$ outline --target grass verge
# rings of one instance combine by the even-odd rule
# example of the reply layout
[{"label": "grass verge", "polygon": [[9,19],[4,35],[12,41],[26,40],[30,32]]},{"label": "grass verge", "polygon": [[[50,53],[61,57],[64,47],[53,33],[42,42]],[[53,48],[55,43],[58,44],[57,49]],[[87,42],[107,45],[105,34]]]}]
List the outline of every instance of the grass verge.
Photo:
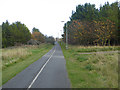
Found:
[{"label": "grass verge", "polygon": [[[31,46],[19,47],[23,49],[21,52],[21,50],[17,51],[19,52],[15,51],[14,50],[14,49],[11,49],[11,51],[14,51],[14,52],[14,54],[6,55],[5,57],[7,57],[4,59],[2,60],[7,60],[2,62],[4,63],[8,63],[8,65],[4,64],[3,66],[2,73],[2,84],[4,84],[13,77],[17,74],[23,70],[31,64],[36,61],[40,58],[46,53],[54,46],[50,44],[43,44],[39,46]],[[9,50],[7,49],[3,51],[3,56],[5,52],[6,53],[8,54],[9,52]],[[15,53],[16,52],[18,53],[18,52],[20,53],[20,52],[23,53],[27,53],[26,55],[22,54],[16,54]],[[19,49],[17,48],[16,48],[16,50]],[[10,59],[7,58],[8,56]],[[20,55],[21,57],[18,56]],[[14,61],[11,60],[13,59]],[[10,56],[11,55],[13,56]],[[10,62],[12,63],[9,63]]]},{"label": "grass verge", "polygon": [[90,46],[92,47],[75,46],[69,45],[69,49],[67,50],[65,49],[65,45],[66,44],[62,43],[61,47],[66,60],[66,65],[68,73],[69,78],[71,83],[71,87],[74,88],[118,88],[118,55],[120,54],[116,53],[112,53],[92,54],[81,54],[78,52],[84,52],[103,51],[103,48],[106,48],[106,51],[111,51],[111,49],[115,51],[116,49],[117,51],[119,47],[111,46],[100,47]]}]

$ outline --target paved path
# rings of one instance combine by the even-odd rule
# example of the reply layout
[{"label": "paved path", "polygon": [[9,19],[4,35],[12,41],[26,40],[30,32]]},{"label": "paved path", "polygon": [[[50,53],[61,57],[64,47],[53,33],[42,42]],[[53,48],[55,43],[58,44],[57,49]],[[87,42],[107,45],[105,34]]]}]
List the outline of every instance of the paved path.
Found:
[{"label": "paved path", "polygon": [[53,49],[52,49],[40,59],[32,64],[24,70],[18,74],[10,80],[5,84],[1,87],[6,88],[29,88],[27,87],[32,88],[70,88],[70,84],[67,73],[65,63],[66,65],[66,62],[64,58],[63,54],[60,47],[58,43],[57,43]]}]

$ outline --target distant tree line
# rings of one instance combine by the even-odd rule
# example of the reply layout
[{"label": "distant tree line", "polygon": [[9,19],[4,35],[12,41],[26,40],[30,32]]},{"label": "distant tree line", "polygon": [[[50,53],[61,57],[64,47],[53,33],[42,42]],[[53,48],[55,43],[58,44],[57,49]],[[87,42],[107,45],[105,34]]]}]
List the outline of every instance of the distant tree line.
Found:
[{"label": "distant tree line", "polygon": [[40,43],[44,43],[45,41],[45,36],[39,31],[40,30],[34,27],[32,30],[32,37],[30,37],[34,40],[36,40],[40,42]]},{"label": "distant tree line", "polygon": [[34,27],[32,30],[32,37],[30,37],[34,40],[36,40],[40,42],[41,43],[49,43],[54,44],[54,40],[55,41],[53,36],[46,36],[41,33],[40,30]]},{"label": "distant tree line", "polygon": [[27,44],[28,41],[32,39],[32,41],[33,41],[37,40],[35,41],[40,43],[37,44],[44,43],[52,43],[48,41],[50,40],[51,37],[51,41],[54,42],[54,38],[51,36],[50,38],[46,36],[45,36],[39,31],[40,30],[34,27],[32,30],[32,33],[30,33],[30,30],[25,26],[27,25],[23,24],[22,23],[17,21],[17,22],[11,24],[10,25],[8,21],[4,22],[2,24],[2,46],[3,48],[16,45],[16,44],[20,45],[21,44]]},{"label": "distant tree line", "polygon": [[66,29],[67,27],[68,35],[68,43],[71,44],[88,45],[119,45],[120,43],[120,10],[118,4],[118,2],[115,2],[111,4],[110,5],[108,1],[107,3],[104,4],[106,5],[100,6],[100,10],[96,9],[94,4],[87,3],[83,5],[79,5],[76,7],[76,11],[72,11],[72,16],[70,18],[70,22],[69,20],[66,24],[65,22],[64,29],[63,40],[66,41]]}]

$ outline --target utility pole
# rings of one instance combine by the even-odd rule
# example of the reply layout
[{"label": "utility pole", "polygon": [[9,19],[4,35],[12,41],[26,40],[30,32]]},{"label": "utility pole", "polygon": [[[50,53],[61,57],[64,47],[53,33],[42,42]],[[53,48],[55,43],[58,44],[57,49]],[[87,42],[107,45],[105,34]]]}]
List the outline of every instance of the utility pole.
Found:
[{"label": "utility pole", "polygon": [[[68,37],[67,32],[68,34],[67,29],[67,22],[66,24],[66,49],[68,49]],[[60,21],[63,22],[65,21]]]},{"label": "utility pole", "polygon": [[59,32],[58,34],[58,42],[59,40]]},{"label": "utility pole", "polygon": [[61,46],[62,44],[62,30],[60,30],[61,32]]},{"label": "utility pole", "polygon": [[68,41],[67,30],[67,22],[66,24],[66,49],[68,49]]},{"label": "utility pole", "polygon": [[61,38],[62,36],[62,30],[60,30],[61,32]]}]

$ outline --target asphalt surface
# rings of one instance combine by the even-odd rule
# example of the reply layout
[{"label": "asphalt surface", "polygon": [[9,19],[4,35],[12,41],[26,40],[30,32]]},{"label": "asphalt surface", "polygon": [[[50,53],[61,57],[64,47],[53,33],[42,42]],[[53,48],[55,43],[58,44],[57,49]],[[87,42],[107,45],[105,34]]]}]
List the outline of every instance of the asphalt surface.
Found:
[{"label": "asphalt surface", "polygon": [[46,54],[40,59],[35,62],[18,74],[10,80],[5,84],[1,87],[4,88],[29,88],[27,87],[34,88],[70,88],[70,81],[69,81],[66,69],[66,62],[64,58],[63,54],[61,50],[61,48],[57,42],[56,45]]}]

